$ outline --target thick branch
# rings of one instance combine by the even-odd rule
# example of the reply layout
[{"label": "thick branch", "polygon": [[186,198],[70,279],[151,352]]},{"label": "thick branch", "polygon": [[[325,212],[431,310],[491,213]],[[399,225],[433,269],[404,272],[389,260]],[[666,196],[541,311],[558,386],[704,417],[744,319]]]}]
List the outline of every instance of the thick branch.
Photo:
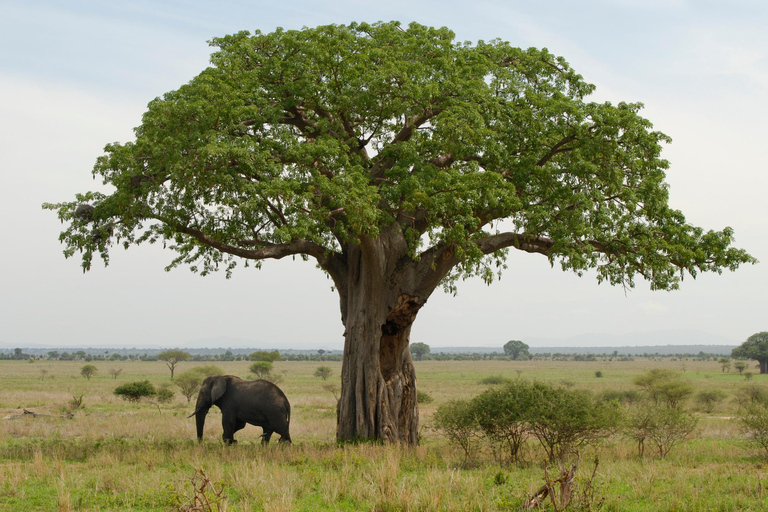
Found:
[{"label": "thick branch", "polygon": [[235,255],[247,259],[257,260],[270,259],[280,259],[284,257],[299,254],[304,254],[314,257],[323,268],[328,262],[325,248],[318,244],[304,239],[297,239],[281,244],[267,244],[261,247],[253,249],[247,249],[222,242],[199,230],[187,226],[172,224],[175,230],[188,235],[202,243],[225,253]]},{"label": "thick branch", "polygon": [[543,166],[555,156],[560,153],[570,151],[574,148],[569,147],[565,147],[565,145],[575,140],[577,136],[573,135],[562,138],[558,143],[554,145],[550,151],[537,162],[537,166]]}]

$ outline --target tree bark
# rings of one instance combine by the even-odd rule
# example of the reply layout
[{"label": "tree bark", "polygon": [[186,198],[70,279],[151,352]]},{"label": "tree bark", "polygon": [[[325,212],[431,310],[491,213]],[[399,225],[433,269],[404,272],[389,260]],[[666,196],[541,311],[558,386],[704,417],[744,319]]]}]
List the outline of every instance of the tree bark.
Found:
[{"label": "tree bark", "polygon": [[405,242],[392,234],[400,231],[391,230],[374,240],[367,239],[356,245],[350,244],[345,248],[346,270],[340,285],[342,320],[345,327],[345,342],[342,372],[342,385],[337,414],[337,439],[344,442],[365,439],[380,440],[387,443],[416,444],[418,440],[418,406],[416,398],[416,377],[409,347],[411,326],[431,290],[419,290],[422,279],[417,271],[418,263],[408,257]]}]

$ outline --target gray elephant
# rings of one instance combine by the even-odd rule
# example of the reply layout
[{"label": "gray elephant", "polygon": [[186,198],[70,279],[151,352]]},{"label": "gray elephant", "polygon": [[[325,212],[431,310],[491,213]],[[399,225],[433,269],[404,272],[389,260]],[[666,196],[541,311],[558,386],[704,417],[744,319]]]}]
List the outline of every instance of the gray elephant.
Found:
[{"label": "gray elephant", "polygon": [[286,396],[281,389],[271,382],[265,380],[245,381],[236,376],[228,375],[208,376],[201,385],[194,413],[189,416],[196,416],[197,435],[198,441],[202,440],[206,415],[212,405],[216,405],[222,412],[223,439],[226,444],[236,443],[233,436],[248,423],[263,428],[262,443],[268,443],[273,432],[277,432],[281,437],[280,442],[292,442],[289,432],[290,414],[290,405]]}]

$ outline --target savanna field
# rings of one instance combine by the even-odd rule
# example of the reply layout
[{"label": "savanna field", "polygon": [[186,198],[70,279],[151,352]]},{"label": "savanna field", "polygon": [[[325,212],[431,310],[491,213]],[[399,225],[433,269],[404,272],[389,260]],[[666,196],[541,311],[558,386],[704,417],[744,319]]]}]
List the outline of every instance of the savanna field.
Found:
[{"label": "savanna field", "polygon": [[[175,397],[168,403],[124,401],[113,393],[116,386],[146,379],[157,387],[170,380],[170,371],[162,361],[0,361],[0,511],[66,510],[217,510],[242,511],[345,510],[351,511],[518,510],[550,479],[551,483],[576,460],[572,457],[562,466],[547,461],[543,447],[532,437],[522,445],[517,462],[500,462],[488,445],[478,442],[470,460],[463,449],[434,427],[433,417],[440,406],[457,399],[470,399],[485,391],[498,378],[541,382],[573,390],[584,389],[599,395],[608,392],[634,392],[636,378],[655,369],[675,371],[694,390],[684,407],[697,421],[694,429],[662,458],[650,446],[639,459],[637,443],[617,429],[614,434],[579,448],[580,462],[573,483],[574,500],[565,508],[543,499],[544,509],[627,511],[768,510],[768,458],[763,447],[747,439],[736,420],[744,390],[768,388],[767,376],[755,375],[749,380],[735,370],[724,372],[716,359],[670,358],[605,359],[596,361],[415,361],[419,390],[427,403],[420,404],[421,444],[412,448],[365,443],[339,446],[335,441],[335,406],[341,363],[275,361],[273,369],[292,405],[291,426],[292,445],[259,445],[260,429],[249,425],[235,435],[238,444],[226,447],[221,440],[220,412],[215,407],[209,412],[203,444],[196,443],[194,419],[186,419],[195,409],[174,385]],[[249,379],[249,361],[216,362],[225,372]],[[719,391],[720,399],[706,407],[695,399],[706,391]],[[319,365],[331,367],[332,375],[325,381],[313,375]],[[98,372],[89,380],[80,375],[84,364],[93,364]],[[177,372],[208,363],[186,362],[178,364]],[[114,379],[109,370],[123,368]]]}]

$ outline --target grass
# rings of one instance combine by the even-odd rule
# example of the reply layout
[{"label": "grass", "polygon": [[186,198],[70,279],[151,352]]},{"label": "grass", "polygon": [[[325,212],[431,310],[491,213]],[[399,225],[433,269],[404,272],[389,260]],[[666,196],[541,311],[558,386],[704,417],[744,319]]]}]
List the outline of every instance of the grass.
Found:
[{"label": "grass", "polygon": [[[431,416],[440,404],[455,398],[470,398],[488,387],[480,382],[489,377],[536,379],[595,391],[633,389],[632,378],[654,368],[679,369],[697,390],[720,389],[729,396],[709,414],[700,414],[696,434],[662,460],[650,456],[638,461],[634,444],[618,435],[583,453],[583,462],[599,457],[600,464],[595,483],[604,499],[603,511],[768,510],[768,465],[764,452],[743,439],[731,418],[736,412],[733,396],[744,385],[768,385],[765,376],[757,375],[748,383],[736,373],[723,373],[715,361],[640,359],[636,361],[559,362],[545,361],[418,361],[416,365],[419,388],[435,399],[420,408],[422,443],[410,449],[366,443],[339,447],[335,444],[335,398],[314,375],[317,362],[276,362],[274,371],[283,374],[282,387],[292,404],[292,446],[259,445],[260,429],[249,426],[237,434],[238,444],[229,448],[222,443],[218,409],[211,409],[202,445],[195,441],[194,420],[186,418],[194,408],[178,393],[173,402],[159,407],[146,403],[130,404],[111,394],[116,386],[145,378],[156,385],[169,380],[170,373],[162,362],[94,362],[100,372],[89,381],[78,375],[83,362],[34,362],[0,361],[0,418],[21,413],[24,407],[46,416],[0,420],[0,511],[31,510],[180,510],[191,505],[201,469],[222,494],[228,511],[359,510],[392,511],[471,510],[517,510],[543,483],[542,451],[533,442],[525,447],[525,463],[500,468],[486,452],[471,465],[431,427]],[[220,362],[225,371],[248,379],[248,362]],[[70,420],[61,416],[74,395],[83,395],[83,405]],[[323,362],[334,371],[328,382],[337,382],[341,363]],[[116,380],[108,373],[111,367],[124,368]],[[183,371],[198,363],[184,362],[176,370]]]}]

